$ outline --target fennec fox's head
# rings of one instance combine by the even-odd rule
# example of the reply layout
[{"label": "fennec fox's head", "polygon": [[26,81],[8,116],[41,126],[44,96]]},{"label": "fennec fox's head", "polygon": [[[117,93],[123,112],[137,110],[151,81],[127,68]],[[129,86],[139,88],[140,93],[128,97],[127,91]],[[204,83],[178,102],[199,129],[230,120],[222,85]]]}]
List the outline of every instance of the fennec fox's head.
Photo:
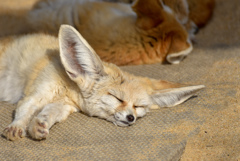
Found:
[{"label": "fennec fox's head", "polygon": [[83,99],[81,110],[91,116],[96,116],[110,121],[119,126],[125,126],[132,125],[136,121],[138,117],[143,117],[153,105],[157,105],[161,107],[170,107],[181,103],[191,97],[195,92],[204,87],[203,85],[198,86],[182,87],[179,85],[163,81],[134,76],[122,71],[115,65],[102,62],[95,52],[85,40],[73,27],[66,25],[62,25],[59,33],[60,49],[60,55],[62,63],[70,79],[76,83],[80,89],[81,92],[79,94]]},{"label": "fennec fox's head", "polygon": [[154,49],[160,54],[169,62],[173,64],[177,64],[186,56],[192,51],[192,44],[189,35],[184,27],[177,18],[172,9],[164,4],[161,0],[151,0],[146,2],[145,0],[135,0],[132,5],[132,9],[136,12],[137,16],[136,24],[140,32],[147,37],[145,41],[149,41],[149,50]]}]

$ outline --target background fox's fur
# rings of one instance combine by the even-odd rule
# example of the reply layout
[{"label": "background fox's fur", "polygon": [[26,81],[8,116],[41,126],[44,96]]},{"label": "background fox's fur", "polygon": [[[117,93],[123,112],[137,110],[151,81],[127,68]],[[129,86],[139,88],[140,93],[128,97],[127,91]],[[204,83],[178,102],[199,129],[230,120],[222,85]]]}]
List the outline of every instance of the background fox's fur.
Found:
[{"label": "background fox's fur", "polygon": [[[208,22],[211,17],[213,13],[213,10],[215,6],[215,0],[163,0],[163,3],[169,7],[173,10],[176,17],[182,24],[184,24],[188,21],[192,21],[199,27],[203,27]],[[132,4],[131,3],[135,1],[133,0],[105,0],[103,1],[114,2],[120,2]]]},{"label": "background fox's fur", "polygon": [[41,34],[37,34],[1,39],[0,44],[0,101],[7,101],[13,103],[17,103],[17,107],[15,117],[13,121],[4,131],[4,136],[10,140],[15,140],[25,136],[27,131],[33,139],[42,139],[46,138],[52,125],[66,119],[68,115],[74,112],[80,111],[91,116],[96,116],[110,121],[119,126],[128,126],[133,124],[138,117],[142,117],[147,113],[149,109],[157,106],[164,107],[170,107],[181,103],[191,97],[197,91],[205,87],[201,85],[185,87],[181,85],[168,82],[135,76],[122,71],[115,65],[102,62],[95,52],[77,31],[73,27],[67,26],[62,26],[60,30],[59,39],[59,46],[57,38],[47,35]]},{"label": "background fox's fur", "polygon": [[166,62],[177,64],[192,51],[192,44],[191,40],[198,27],[200,27],[207,23],[211,16],[214,6],[214,0],[181,0],[177,1],[165,0],[135,0],[132,5],[124,3],[117,3],[105,2],[101,0],[42,0],[35,4],[32,10],[23,17],[23,29],[18,30],[23,33],[26,27],[26,32],[37,32],[42,31],[57,35],[59,28],[61,24],[68,24],[74,26],[86,39],[104,61],[110,62],[118,65],[143,64],[149,64],[159,62]]}]

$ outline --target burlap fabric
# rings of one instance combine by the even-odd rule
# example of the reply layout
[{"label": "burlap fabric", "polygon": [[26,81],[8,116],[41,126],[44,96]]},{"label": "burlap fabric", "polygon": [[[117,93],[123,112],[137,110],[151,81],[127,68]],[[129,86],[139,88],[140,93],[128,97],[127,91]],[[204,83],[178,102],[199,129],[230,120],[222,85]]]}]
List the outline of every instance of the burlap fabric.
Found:
[{"label": "burlap fabric", "polygon": [[[216,6],[213,19],[196,37],[197,42],[194,46],[193,52],[180,65],[162,65],[158,64],[152,65],[133,66],[121,67],[125,70],[135,74],[145,76],[183,83],[192,84],[202,84],[206,85],[206,89],[198,93],[198,96],[182,104],[172,108],[163,108],[159,110],[152,110],[146,117],[139,119],[135,125],[128,127],[118,127],[104,120],[89,117],[80,113],[76,113],[70,116],[65,122],[55,125],[50,131],[50,135],[46,140],[40,141],[34,141],[29,138],[25,138],[15,142],[8,141],[4,138],[0,136],[0,160],[180,160],[239,160],[240,158],[240,128],[239,124],[240,116],[240,0],[216,0]],[[2,102],[0,105],[0,132],[12,121],[15,106]],[[0,7],[30,7],[32,1],[14,0],[8,1],[0,0]],[[27,2],[26,6],[22,5]]]}]

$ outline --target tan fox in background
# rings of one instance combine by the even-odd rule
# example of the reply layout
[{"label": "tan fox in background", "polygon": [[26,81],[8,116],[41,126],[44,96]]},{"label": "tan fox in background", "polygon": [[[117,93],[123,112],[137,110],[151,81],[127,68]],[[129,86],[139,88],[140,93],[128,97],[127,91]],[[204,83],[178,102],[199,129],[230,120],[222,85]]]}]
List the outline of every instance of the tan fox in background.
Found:
[{"label": "tan fox in background", "polygon": [[191,97],[196,92],[204,87],[203,85],[195,86],[184,86],[160,80],[138,77],[122,71],[115,65],[102,62],[95,52],[80,34],[72,26],[63,25],[60,30],[59,35],[59,44],[57,38],[48,35],[40,34],[35,34],[18,37],[5,38],[0,40],[0,101],[7,101],[13,103],[17,103],[17,107],[14,120],[3,132],[4,136],[10,140],[16,140],[25,136],[28,132],[33,139],[45,139],[49,133],[49,129],[57,122],[60,122],[66,119],[68,115],[74,112],[80,111],[90,116],[96,116],[100,118],[105,119],[119,126],[128,126],[134,124],[138,117],[143,117],[148,111],[156,105],[160,107],[170,107],[181,103]]},{"label": "tan fox in background", "polygon": [[132,5],[124,3],[117,3],[105,2],[101,0],[43,0],[38,2],[28,14],[28,22],[33,30],[48,32],[57,35],[59,28],[61,24],[68,24],[75,27],[83,36],[104,61],[113,63],[117,65],[148,64],[166,61],[173,64],[177,64],[185,58],[193,49],[191,40],[194,36],[194,34],[198,28],[206,24],[210,18],[212,14],[214,6],[214,0],[135,0]]}]

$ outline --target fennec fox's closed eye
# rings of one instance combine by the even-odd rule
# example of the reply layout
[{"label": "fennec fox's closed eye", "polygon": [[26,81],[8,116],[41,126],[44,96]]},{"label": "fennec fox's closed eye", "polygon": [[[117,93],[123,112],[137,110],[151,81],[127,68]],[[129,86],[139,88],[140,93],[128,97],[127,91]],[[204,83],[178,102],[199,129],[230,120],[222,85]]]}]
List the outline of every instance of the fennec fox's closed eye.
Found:
[{"label": "fennec fox's closed eye", "polygon": [[60,122],[66,119],[68,115],[74,112],[80,111],[90,116],[95,116],[109,121],[119,126],[128,126],[134,124],[138,117],[143,117],[151,109],[152,105],[157,105],[161,107],[170,107],[181,103],[191,97],[196,92],[204,87],[203,85],[185,87],[180,85],[164,81],[140,77],[135,76],[121,70],[115,65],[102,62],[95,52],[79,33],[72,26],[62,25],[59,34],[59,46],[57,39],[53,37],[39,34],[29,35],[9,40],[10,45],[6,45],[3,53],[1,53],[0,66],[0,88],[1,92],[0,97],[0,101],[8,101],[13,103],[17,103],[17,107],[14,120],[3,132],[4,136],[10,140],[16,140],[24,136],[28,133],[33,139],[45,139],[49,134],[49,130],[56,122]]}]

